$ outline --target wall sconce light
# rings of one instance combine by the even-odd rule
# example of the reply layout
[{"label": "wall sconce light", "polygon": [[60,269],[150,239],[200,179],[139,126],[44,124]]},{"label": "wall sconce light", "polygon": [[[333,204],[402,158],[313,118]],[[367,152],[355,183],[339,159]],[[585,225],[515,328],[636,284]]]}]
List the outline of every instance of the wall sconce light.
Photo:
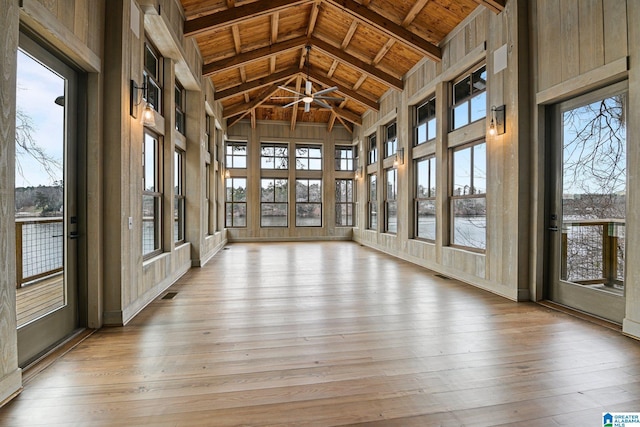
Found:
[{"label": "wall sconce light", "polygon": [[231,170],[227,169],[226,168],[225,173],[224,175],[226,179],[229,179],[231,176],[230,171]]},{"label": "wall sconce light", "polygon": [[362,166],[360,166],[356,168],[355,173],[355,178],[356,180],[361,178],[362,176]]},{"label": "wall sconce light", "polygon": [[401,148],[398,148],[396,152],[396,156],[393,163],[393,165],[396,169],[399,165],[403,165],[404,163],[404,148],[400,147]]},{"label": "wall sconce light", "polygon": [[503,105],[498,107],[494,106],[491,107],[491,118],[489,126],[489,134],[492,136],[505,134],[505,110],[507,106]]},{"label": "wall sconce light", "polygon": [[[137,119],[137,107],[141,104],[142,100],[147,98],[147,85],[140,86],[139,87],[133,79],[130,82],[130,115]],[[155,126],[155,113],[152,104],[146,101],[142,114],[141,121],[144,126]],[[141,93],[137,94],[139,90]]]}]

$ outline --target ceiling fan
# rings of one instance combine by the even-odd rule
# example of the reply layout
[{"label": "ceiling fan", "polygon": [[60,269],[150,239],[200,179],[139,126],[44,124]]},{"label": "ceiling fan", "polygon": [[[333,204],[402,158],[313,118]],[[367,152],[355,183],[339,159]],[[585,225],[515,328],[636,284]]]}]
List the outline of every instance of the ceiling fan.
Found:
[{"label": "ceiling fan", "polygon": [[338,89],[337,86],[330,87],[313,93],[313,89],[309,74],[310,63],[309,59],[311,47],[310,45],[306,45],[305,47],[307,51],[306,55],[307,75],[304,93],[293,90],[285,86],[279,86],[280,89],[293,93],[296,96],[274,97],[271,99],[293,99],[293,101],[283,106],[285,108],[293,106],[301,102],[304,102],[304,111],[309,113],[311,104],[314,103],[324,108],[331,110],[333,107],[325,101],[343,102],[344,98],[328,96],[325,95]]}]

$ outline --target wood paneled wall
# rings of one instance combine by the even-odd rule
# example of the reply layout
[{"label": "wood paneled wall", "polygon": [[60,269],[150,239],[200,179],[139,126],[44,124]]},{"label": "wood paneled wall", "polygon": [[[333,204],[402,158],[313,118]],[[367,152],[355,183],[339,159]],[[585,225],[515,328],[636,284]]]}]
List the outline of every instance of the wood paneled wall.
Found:
[{"label": "wood paneled wall", "polygon": [[15,252],[15,200],[14,196],[15,174],[15,164],[16,80],[19,12],[18,0],[0,0],[0,29],[0,45],[3,49],[0,53],[0,264],[2,271],[0,275],[0,406],[21,389],[21,373],[18,367],[16,321]]}]

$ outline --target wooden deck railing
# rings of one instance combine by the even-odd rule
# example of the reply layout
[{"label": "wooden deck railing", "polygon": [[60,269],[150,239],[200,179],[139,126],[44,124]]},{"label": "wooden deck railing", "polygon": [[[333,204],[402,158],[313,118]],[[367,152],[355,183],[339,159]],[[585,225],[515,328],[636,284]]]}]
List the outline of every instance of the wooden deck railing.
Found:
[{"label": "wooden deck railing", "polygon": [[54,218],[33,218],[23,219],[17,218],[15,223],[16,227],[16,287],[20,288],[28,283],[63,272],[63,252],[64,239],[63,220],[60,216]]},{"label": "wooden deck railing", "polygon": [[623,288],[624,282],[624,267],[625,219],[582,219],[578,220],[563,220],[562,242],[561,279],[585,285],[600,284],[611,287]]}]

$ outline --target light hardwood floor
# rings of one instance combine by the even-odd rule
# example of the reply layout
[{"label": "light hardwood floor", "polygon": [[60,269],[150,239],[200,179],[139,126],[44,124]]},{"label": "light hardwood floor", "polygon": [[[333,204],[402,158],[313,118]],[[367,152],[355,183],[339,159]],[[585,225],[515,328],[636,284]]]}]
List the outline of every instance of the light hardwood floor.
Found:
[{"label": "light hardwood floor", "polygon": [[126,327],[101,329],[32,380],[18,398],[0,410],[0,426],[66,425],[89,426],[323,426],[346,425],[391,426],[491,426],[498,425],[539,426],[600,426],[602,411],[640,411],[640,343],[607,328],[531,303],[516,303],[461,283],[436,277],[432,272],[350,242],[319,243],[231,244],[202,269],[192,269],[169,290],[178,293],[172,300],[157,299]]}]

